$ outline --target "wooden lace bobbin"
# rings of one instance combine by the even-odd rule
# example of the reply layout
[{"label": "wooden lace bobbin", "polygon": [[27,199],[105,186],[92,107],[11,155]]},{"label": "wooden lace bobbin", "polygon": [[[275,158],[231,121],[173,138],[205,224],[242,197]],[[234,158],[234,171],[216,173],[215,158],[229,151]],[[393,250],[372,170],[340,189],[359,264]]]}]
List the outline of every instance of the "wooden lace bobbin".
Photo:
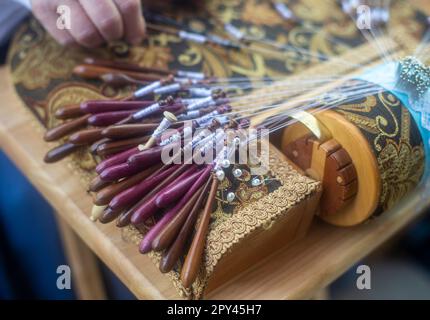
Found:
[{"label": "wooden lace bobbin", "polygon": [[323,193],[320,204],[320,217],[327,222],[339,226],[351,226],[356,225],[368,219],[377,209],[381,192],[381,179],[379,174],[377,161],[368,141],[356,126],[334,111],[330,110],[314,114],[317,120],[325,126],[334,138],[323,141],[319,141],[311,135],[309,129],[299,122],[288,127],[284,130],[282,140],[282,149],[287,156],[311,176],[323,182]]}]

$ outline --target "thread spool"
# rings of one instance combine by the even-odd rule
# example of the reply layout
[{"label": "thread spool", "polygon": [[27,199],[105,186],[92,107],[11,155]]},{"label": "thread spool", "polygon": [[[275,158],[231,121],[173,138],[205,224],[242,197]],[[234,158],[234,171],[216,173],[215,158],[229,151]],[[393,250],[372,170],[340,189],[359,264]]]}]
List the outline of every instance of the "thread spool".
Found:
[{"label": "thread spool", "polygon": [[149,139],[145,144],[146,145],[139,145],[139,150],[142,151],[147,149],[151,147],[155,144],[157,139],[161,136],[163,132],[169,128],[171,124],[177,121],[177,119],[175,115],[167,111],[166,111],[162,113],[164,117],[159,126],[155,129],[153,133]]},{"label": "thread spool", "polygon": [[[319,141],[312,137],[311,131],[304,125],[298,122],[286,128],[283,133],[281,147],[288,157],[310,175],[321,174],[320,178],[323,182],[323,194],[321,201],[325,199],[324,194],[327,181],[341,186],[345,183],[343,175],[328,174],[327,168],[320,169],[326,165],[330,155],[330,150],[326,159],[321,154],[329,148],[328,144],[338,143],[343,152],[342,159],[338,159],[343,166],[349,165],[343,160],[349,157],[356,172],[357,193],[350,195],[341,207],[321,205],[320,216],[323,220],[338,226],[351,226],[361,223],[370,217],[378,215],[391,207],[418,184],[423,175],[426,162],[424,148],[424,143],[419,126],[408,108],[396,93],[381,87],[381,91],[376,94],[361,98],[338,106],[330,110],[315,113],[315,117],[330,133],[333,140]],[[339,167],[337,173],[344,168]]]}]

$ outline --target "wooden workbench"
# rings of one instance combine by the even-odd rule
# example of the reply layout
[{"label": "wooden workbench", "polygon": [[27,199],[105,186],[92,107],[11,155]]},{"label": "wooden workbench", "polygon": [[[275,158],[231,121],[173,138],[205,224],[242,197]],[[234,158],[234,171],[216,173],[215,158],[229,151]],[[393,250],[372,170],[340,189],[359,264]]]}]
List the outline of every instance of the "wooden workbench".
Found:
[{"label": "wooden workbench", "polygon": [[[70,227],[85,243],[120,279],[139,299],[169,299],[180,298],[168,278],[160,272],[147,256],[139,254],[136,246],[123,240],[119,229],[113,224],[104,225],[90,221],[91,197],[87,194],[78,176],[70,173],[70,169],[62,162],[47,166],[42,160],[44,155],[52,146],[42,141],[43,128],[33,120],[33,115],[22,104],[15,92],[7,69],[3,66],[0,70],[0,94],[1,98],[0,117],[0,143],[2,149],[51,204],[61,218],[62,223]],[[207,294],[205,298],[216,299],[292,299],[309,298],[332,282],[349,268],[371,252],[420,215],[424,211],[415,209],[430,205],[430,197],[421,197],[422,189],[399,204],[394,211],[386,213],[381,217],[358,227],[350,228],[338,228],[316,221],[313,225],[307,237],[286,250],[281,250],[218,289]],[[430,13],[430,4],[423,4],[427,1],[414,1],[425,6]],[[83,267],[82,272],[92,272]],[[86,277],[91,283],[91,275]]]}]

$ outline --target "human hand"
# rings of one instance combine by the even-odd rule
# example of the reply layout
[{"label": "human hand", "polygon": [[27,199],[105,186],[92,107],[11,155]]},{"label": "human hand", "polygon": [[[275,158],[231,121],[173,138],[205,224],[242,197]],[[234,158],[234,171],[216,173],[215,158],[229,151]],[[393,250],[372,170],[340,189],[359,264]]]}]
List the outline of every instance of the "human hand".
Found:
[{"label": "human hand", "polygon": [[[102,43],[117,40],[123,38],[132,44],[136,44],[142,41],[145,36],[146,29],[141,9],[141,4],[140,0],[100,0],[96,1],[92,0],[31,0],[33,13],[36,17],[52,36],[62,45],[70,45],[77,44],[91,48],[100,46]],[[57,21],[59,17],[56,9],[62,5],[69,6],[71,15],[70,29],[61,29],[57,27]]]}]

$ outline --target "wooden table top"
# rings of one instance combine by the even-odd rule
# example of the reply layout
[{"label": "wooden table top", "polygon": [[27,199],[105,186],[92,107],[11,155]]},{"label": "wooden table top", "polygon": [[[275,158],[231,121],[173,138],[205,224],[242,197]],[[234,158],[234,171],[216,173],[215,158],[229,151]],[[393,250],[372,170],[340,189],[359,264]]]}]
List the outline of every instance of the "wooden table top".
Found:
[{"label": "wooden table top", "polygon": [[[139,254],[136,246],[123,240],[119,229],[113,224],[104,225],[90,221],[89,215],[92,204],[91,200],[78,176],[70,173],[70,169],[63,162],[47,165],[42,160],[45,153],[53,146],[42,141],[43,128],[34,121],[34,117],[22,104],[15,92],[7,68],[0,67],[0,95],[2,99],[0,110],[0,144],[2,149],[50,203],[64,220],[137,297],[143,299],[176,299],[180,298],[167,276],[163,275],[147,256]],[[297,299],[308,298],[332,282],[353,265],[370,253],[421,214],[416,208],[430,205],[430,197],[422,197],[422,190],[418,190],[397,206],[395,211],[387,212],[379,218],[357,227],[349,228],[337,228],[318,221],[314,222],[307,237],[285,250],[280,250],[226,284],[205,296],[210,299]],[[423,5],[430,13],[430,5],[424,1],[414,1]]]}]

